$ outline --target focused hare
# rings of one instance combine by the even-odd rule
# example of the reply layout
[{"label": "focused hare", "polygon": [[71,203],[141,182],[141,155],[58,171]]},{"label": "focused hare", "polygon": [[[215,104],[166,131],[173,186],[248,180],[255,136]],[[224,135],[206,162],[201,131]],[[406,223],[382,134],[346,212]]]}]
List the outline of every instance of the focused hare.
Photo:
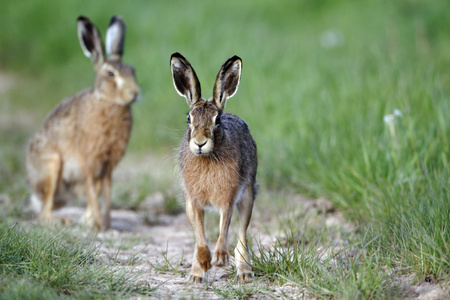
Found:
[{"label": "focused hare", "polygon": [[[94,87],[63,100],[49,113],[42,126],[29,143],[27,154],[27,175],[32,194],[31,200],[39,214],[40,221],[50,221],[52,217],[52,210],[65,204],[69,197],[86,195],[87,201],[84,223],[101,230],[109,229],[110,224],[111,178],[114,168],[125,153],[130,136],[132,123],[131,104],[139,97],[140,89],[136,81],[134,69],[122,61],[125,27],[124,21],[118,16],[112,16],[106,35],[106,57],[100,34],[96,27],[88,18],[81,16],[77,19],[78,35],[84,54],[92,60],[96,74]],[[102,202],[97,201],[102,192]]]},{"label": "focused hare", "polygon": [[[238,243],[235,249],[235,259],[237,270],[237,275],[240,281],[247,281],[252,275],[248,253],[246,232],[251,218],[253,205],[256,193],[257,148],[246,123],[235,115],[223,113],[227,99],[231,97],[236,93],[240,80],[242,62],[239,57],[233,56],[223,64],[216,78],[213,90],[213,96],[208,101],[201,97],[201,90],[199,81],[194,70],[188,61],[180,53],[174,53],[171,57],[171,70],[175,88],[180,95],[185,97],[190,109],[187,119],[188,123],[182,143],[179,163],[180,167],[182,186],[184,190],[187,216],[196,236],[196,245],[191,272],[191,276],[194,282],[201,282],[212,263],[217,266],[224,266],[229,264],[229,255],[227,249],[227,237],[234,206],[238,208],[240,225]],[[204,228],[204,210],[207,206],[218,209],[220,213],[220,233],[212,259]]]}]

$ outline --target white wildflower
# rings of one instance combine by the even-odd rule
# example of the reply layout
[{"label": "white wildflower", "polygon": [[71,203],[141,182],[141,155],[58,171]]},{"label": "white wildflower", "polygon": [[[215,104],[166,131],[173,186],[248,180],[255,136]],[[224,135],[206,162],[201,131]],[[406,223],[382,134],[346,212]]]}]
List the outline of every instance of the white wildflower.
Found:
[{"label": "white wildflower", "polygon": [[398,109],[394,109],[393,114],[394,116],[398,117],[402,117],[403,116],[402,112]]},{"label": "white wildflower", "polygon": [[394,124],[396,121],[396,116],[393,114],[388,114],[390,115],[385,115],[383,119],[384,123],[389,124],[387,125],[391,124]]},{"label": "white wildflower", "polygon": [[322,47],[327,48],[333,48],[343,44],[343,36],[341,32],[335,29],[331,29],[323,32],[320,37],[320,43]]}]

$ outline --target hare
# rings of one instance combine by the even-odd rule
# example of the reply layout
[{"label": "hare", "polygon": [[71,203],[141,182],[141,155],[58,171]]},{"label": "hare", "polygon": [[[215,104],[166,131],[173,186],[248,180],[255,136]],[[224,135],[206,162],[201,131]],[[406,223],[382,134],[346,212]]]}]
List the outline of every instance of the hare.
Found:
[{"label": "hare", "polygon": [[[213,96],[208,101],[201,97],[201,90],[199,81],[194,70],[188,61],[180,53],[173,53],[170,63],[174,86],[178,94],[185,97],[190,109],[187,117],[188,123],[181,146],[179,161],[182,185],[185,194],[186,210],[187,216],[191,226],[195,232],[196,244],[191,272],[191,277],[194,282],[202,282],[205,274],[212,265],[225,266],[229,264],[229,255],[227,249],[227,237],[234,206],[236,206],[239,213],[239,239],[235,251],[235,258],[238,279],[242,282],[251,279],[252,275],[248,253],[246,232],[250,221],[257,188],[256,180],[257,164],[257,147],[246,123],[235,115],[223,112],[227,99],[231,97],[236,93],[240,80],[242,62],[239,57],[233,56],[223,64],[216,78],[213,90]],[[204,210],[207,206],[220,210],[220,233],[212,259],[204,229]]]},{"label": "hare", "polygon": [[[39,214],[39,220],[48,222],[52,220],[52,210],[61,206],[72,196],[86,195],[87,203],[83,221],[89,226],[102,230],[108,229],[110,225],[111,177],[113,170],[125,153],[130,136],[132,124],[131,104],[140,96],[140,89],[136,81],[134,69],[122,61],[125,27],[124,21],[118,16],[112,16],[106,35],[106,58],[99,31],[87,17],[80,16],[77,21],[78,35],[84,54],[92,60],[96,74],[94,87],[63,100],[49,113],[42,126],[30,141],[27,150],[27,177],[31,190],[31,200]],[[102,192],[102,202],[97,201]]]}]

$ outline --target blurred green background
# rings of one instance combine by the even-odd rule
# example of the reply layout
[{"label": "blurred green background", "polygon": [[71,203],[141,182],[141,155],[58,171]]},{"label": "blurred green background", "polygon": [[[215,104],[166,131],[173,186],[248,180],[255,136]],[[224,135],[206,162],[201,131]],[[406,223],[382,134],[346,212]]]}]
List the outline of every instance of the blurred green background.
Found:
[{"label": "blurred green background", "polygon": [[[372,224],[386,246],[402,244],[407,252],[419,254],[415,264],[425,272],[438,273],[449,268],[449,176],[450,17],[450,2],[446,0],[423,1],[415,0],[380,1],[370,0],[306,0],[154,1],[72,1],[2,0],[0,14],[0,71],[12,81],[12,88],[2,92],[0,104],[2,161],[0,166],[1,188],[18,197],[24,195],[23,146],[30,135],[41,123],[48,111],[62,99],[92,85],[94,74],[90,61],[82,54],[76,33],[76,18],[80,15],[89,16],[104,35],[111,15],[120,14],[127,23],[124,61],[136,67],[138,80],[143,92],[141,101],[133,105],[135,121],[128,155],[151,152],[163,156],[178,146],[184,131],[187,105],[173,88],[169,65],[170,54],[180,52],[191,62],[200,80],[204,97],[210,97],[215,77],[222,63],[234,54],[243,58],[243,73],[238,93],[228,101],[226,111],[237,114],[248,123],[258,145],[260,164],[257,177],[264,187],[273,190],[290,190],[328,198],[354,222]],[[419,244],[405,244],[407,239],[416,236],[423,236]],[[431,265],[421,264],[429,259]],[[436,267],[437,256],[441,263]]]}]

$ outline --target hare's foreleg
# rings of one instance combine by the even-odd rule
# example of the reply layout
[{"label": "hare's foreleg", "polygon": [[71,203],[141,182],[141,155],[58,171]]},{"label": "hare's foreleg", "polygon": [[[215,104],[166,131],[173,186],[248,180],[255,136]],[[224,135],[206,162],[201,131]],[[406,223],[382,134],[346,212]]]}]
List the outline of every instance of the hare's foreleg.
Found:
[{"label": "hare's foreleg", "polygon": [[102,228],[100,212],[100,207],[99,205],[96,184],[92,176],[86,176],[85,181],[85,185],[87,200],[86,209],[83,221],[87,226],[94,227],[101,230],[103,230],[106,228]]},{"label": "hare's foreleg", "polygon": [[227,244],[228,232],[233,212],[233,207],[232,203],[228,203],[222,207],[220,211],[220,231],[218,240],[216,245],[212,262],[215,265],[221,267],[229,265],[229,256],[227,248]]},{"label": "hare's foreleg", "polygon": [[249,225],[252,213],[254,198],[253,190],[251,186],[248,186],[242,195],[242,199],[238,202],[237,207],[239,214],[239,237],[237,245],[235,249],[235,258],[237,271],[237,275],[238,279],[242,282],[246,281],[252,277],[251,267],[249,266],[250,260],[248,253],[247,234],[247,229]]},{"label": "hare's foreleg", "polygon": [[189,222],[195,233],[196,238],[196,242],[192,266],[191,272],[192,280],[195,282],[202,282],[205,273],[210,269],[211,265],[211,256],[210,251],[207,240],[205,235],[204,226],[204,210],[201,208],[193,204],[191,199],[186,194],[186,211]]},{"label": "hare's foreleg", "polygon": [[42,171],[41,178],[38,189],[41,191],[42,199],[41,197],[42,205],[39,217],[40,221],[46,222],[50,222],[52,219],[52,211],[54,204],[54,198],[57,187],[59,181],[61,166],[61,158],[59,154],[56,153],[52,154],[43,155],[41,163],[42,163]]},{"label": "hare's foreleg", "polygon": [[112,170],[107,170],[106,174],[105,175],[102,180],[102,195],[101,216],[102,226],[105,230],[109,228],[110,226],[111,220],[110,216],[111,206],[111,184]]}]

